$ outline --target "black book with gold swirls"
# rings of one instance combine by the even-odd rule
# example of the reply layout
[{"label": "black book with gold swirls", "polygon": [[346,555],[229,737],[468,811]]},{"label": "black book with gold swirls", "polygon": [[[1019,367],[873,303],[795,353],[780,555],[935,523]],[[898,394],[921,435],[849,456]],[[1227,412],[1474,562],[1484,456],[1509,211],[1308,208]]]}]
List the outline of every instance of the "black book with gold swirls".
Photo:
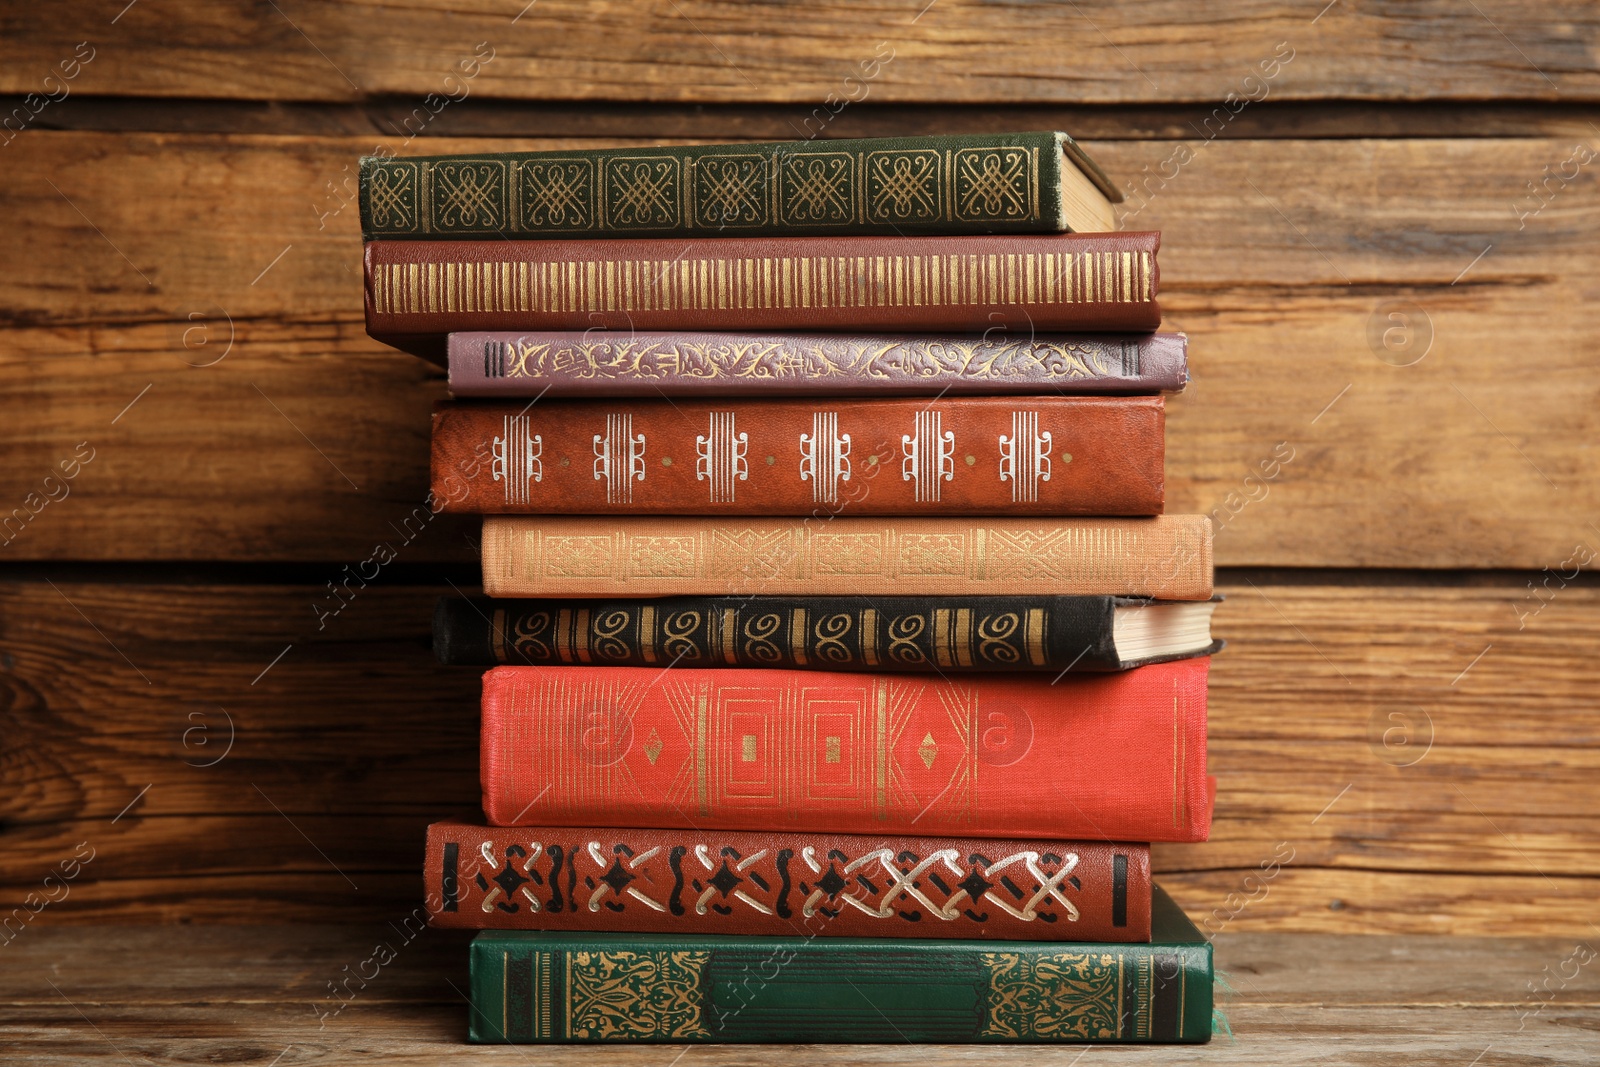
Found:
[{"label": "black book with gold swirls", "polygon": [[1222,647],[1210,634],[1212,602],[1172,602],[1108,596],[1041,596],[753,597],[723,596],[646,599],[540,599],[440,598],[434,617],[434,653],[445,664],[749,667],[871,671],[1008,672],[1117,671],[1156,662],[1210,654]]},{"label": "black book with gold swirls", "polygon": [[1074,140],[1062,132],[1037,132],[570,150],[419,157],[373,156],[360,160],[359,201],[365,239],[601,237],[743,234],[782,236],[1103,232],[1117,229],[1112,206],[1123,195]]},{"label": "black book with gold swirls", "polygon": [[478,934],[470,948],[471,994],[469,1038],[476,1043],[723,1042],[892,1043],[1200,1043],[1210,1040],[1213,1002],[1212,947],[1170,898],[1154,889],[1151,944],[746,937],[490,931]]}]

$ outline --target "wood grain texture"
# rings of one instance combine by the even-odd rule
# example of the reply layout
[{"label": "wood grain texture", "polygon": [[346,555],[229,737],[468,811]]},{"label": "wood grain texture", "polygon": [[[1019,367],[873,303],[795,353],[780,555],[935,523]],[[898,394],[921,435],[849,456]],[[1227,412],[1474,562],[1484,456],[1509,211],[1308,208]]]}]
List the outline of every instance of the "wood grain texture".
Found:
[{"label": "wood grain texture", "polygon": [[[392,5],[369,0],[205,3],[201,0],[144,0],[125,13],[115,0],[71,0],[54,5],[49,19],[18,8],[0,22],[0,90],[29,92],[86,37],[98,51],[78,79],[77,91],[107,95],[346,101],[373,94],[461,93],[446,77],[483,42],[495,56],[469,84],[471,92],[493,98],[540,99],[814,102],[829,98],[940,102],[1045,101],[1118,102],[1219,100],[1281,43],[1289,42],[1297,56],[1272,89],[1292,99],[1595,98],[1600,89],[1595,56],[1596,12],[1582,3],[1499,0],[1463,5],[1433,2],[1399,8],[1250,1],[1229,6],[1228,18],[1209,18],[1174,0],[1127,3],[976,5],[950,0],[744,4],[731,0],[593,4],[569,0],[474,5],[445,0]],[[877,55],[894,58],[863,81],[861,63]]]},{"label": "wood grain texture", "polygon": [[[1223,521],[1216,556],[1223,565],[1545,568],[1566,559],[1580,539],[1599,539],[1600,483],[1589,476],[1600,439],[1600,327],[1585,309],[1596,297],[1595,186],[1586,169],[1535,215],[1519,220],[1515,205],[1529,182],[1571,155],[1569,140],[1195,141],[1190,162],[1129,207],[1135,224],[1163,228],[1163,300],[1168,326],[1191,333],[1192,387],[1169,406],[1168,511],[1209,511]],[[0,273],[0,390],[9,462],[0,473],[0,516],[22,504],[47,469],[86,440],[98,451],[68,500],[49,508],[2,552],[12,559],[364,559],[383,532],[425,498],[427,405],[444,394],[438,373],[361,335],[356,214],[341,183],[377,139],[38,132],[9,149],[16,167],[0,198],[8,217],[25,220]],[[1092,144],[1112,173],[1145,183],[1176,150],[1171,141]],[[1391,312],[1409,315],[1427,355],[1410,367],[1378,359]],[[410,560],[469,558],[459,528],[408,548]],[[596,144],[572,140],[440,141],[435,151]],[[1282,442],[1295,455],[1274,481],[1247,480]]]},{"label": "wood grain texture", "polygon": [[[451,587],[389,586],[380,579],[317,631],[313,587],[11,581],[0,585],[0,692],[0,918],[11,913],[82,847],[93,854],[66,894],[27,925],[146,920],[222,922],[359,919],[416,905],[425,823],[477,810],[478,672],[434,665],[427,647],[431,600]],[[1213,664],[1209,756],[1220,794],[1212,841],[1156,849],[1157,875],[1198,918],[1222,930],[1585,934],[1600,873],[1600,818],[1593,805],[1600,737],[1577,709],[1591,700],[1600,672],[1588,650],[1600,639],[1600,588],[1586,582],[1564,590],[1518,630],[1526,589],[1505,578],[1488,584],[1310,585],[1225,574],[1216,630],[1233,643]]]},{"label": "wood grain texture", "polygon": [[[484,99],[481,95],[439,112],[420,132],[412,147],[424,153],[434,137],[602,138],[623,139],[784,140],[804,134],[814,103],[766,104]],[[1580,101],[1490,101],[1284,100],[1269,96],[1234,114],[1222,128],[1214,115],[1210,132],[1227,139],[1419,138],[1487,138],[1586,137],[1600,109]],[[378,97],[343,104],[186,98],[164,99],[154,106],[147,98],[76,95],[48,106],[28,128],[36,130],[313,136],[380,136],[402,129],[418,105],[415,97]],[[885,103],[870,97],[837,113],[818,134],[819,139],[1009,130],[1065,130],[1081,141],[1188,140],[1215,107],[1204,102],[1101,105],[1074,102],[969,104]],[[24,105],[23,95],[0,95],[0,116]]]},{"label": "wood grain texture", "polygon": [[[405,941],[395,928],[375,918],[359,927],[276,926],[170,930],[122,927],[31,931],[7,948],[0,997],[6,1008],[0,1031],[11,1064],[121,1064],[143,1060],[256,1064],[437,1063],[605,1063],[659,1067],[682,1051],[669,1047],[465,1047],[466,940],[459,932],[430,930]],[[1133,1064],[1265,1064],[1360,1063],[1374,1067],[1472,1063],[1575,1067],[1600,1063],[1592,1035],[1600,1020],[1600,982],[1593,964],[1575,968],[1571,940],[1404,936],[1374,938],[1254,932],[1217,940],[1217,1006],[1226,1022],[1208,1047],[1124,1048],[1095,1053]],[[734,1046],[697,1047],[693,1059],[720,1067],[748,1064],[883,1064],[907,1062],[908,1051],[894,1046]],[[978,1065],[1038,1062],[1067,1067],[1083,1054],[1081,1047],[1012,1049],[977,1046],[912,1049],[918,1061],[947,1058]],[[394,950],[394,959],[364,986],[352,978],[343,1008],[327,987],[361,971],[380,942]],[[1529,981],[1565,972],[1574,976],[1530,995]]]},{"label": "wood grain texture", "polygon": [[[386,350],[366,338],[359,323],[285,322],[271,316],[232,319],[199,309],[189,323],[0,330],[0,377],[8,463],[1,472],[0,520],[14,519],[0,534],[0,559],[219,560],[313,560],[333,563],[327,578],[371,558],[378,543],[393,544],[400,562],[474,559],[479,521],[459,516],[427,516],[430,408],[444,393],[442,370]],[[84,444],[94,452],[60,500],[29,503],[27,493],[49,494],[43,479]],[[14,514],[19,506],[38,511],[31,519]]]}]

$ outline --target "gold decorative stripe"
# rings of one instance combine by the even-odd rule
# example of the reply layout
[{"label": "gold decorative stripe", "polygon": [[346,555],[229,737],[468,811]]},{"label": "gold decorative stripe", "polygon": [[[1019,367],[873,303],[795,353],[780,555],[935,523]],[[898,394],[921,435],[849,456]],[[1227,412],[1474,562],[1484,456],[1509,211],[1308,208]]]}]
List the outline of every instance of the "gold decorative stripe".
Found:
[{"label": "gold decorative stripe", "polygon": [[652,664],[657,661],[654,647],[655,605],[647,603],[641,607],[639,619],[639,644],[641,655],[644,661]]},{"label": "gold decorative stripe", "polygon": [[567,663],[573,662],[572,643],[570,639],[570,626],[572,613],[571,609],[560,609],[558,613],[556,633],[560,658]]},{"label": "gold decorative stripe", "polygon": [[1025,640],[1030,663],[1036,666],[1043,666],[1045,662],[1044,642],[1045,636],[1045,611],[1041,608],[1031,608],[1027,610],[1025,629]]},{"label": "gold decorative stripe", "polygon": [[723,612],[722,625],[722,643],[725,662],[731,665],[737,664],[736,645],[736,608],[725,608]]},{"label": "gold decorative stripe", "polygon": [[709,692],[711,683],[702,681],[698,687],[696,711],[695,744],[695,759],[696,791],[699,815],[706,816],[710,815],[708,775],[708,766]]},{"label": "gold decorative stripe", "polygon": [[792,615],[791,628],[791,651],[794,664],[798,667],[806,666],[807,618],[806,608],[795,608]]},{"label": "gold decorative stripe", "polygon": [[1187,997],[1186,986],[1187,972],[1189,967],[1180,967],[1179,973],[1180,977],[1180,987],[1178,995],[1178,1003],[1179,1015],[1177,1029],[1177,1033],[1181,1035],[1185,1033],[1185,1009]]},{"label": "gold decorative stripe", "polygon": [[888,768],[888,707],[889,681],[881,678],[876,681],[875,766],[875,790],[876,810],[880,818],[887,814]]},{"label": "gold decorative stripe", "polygon": [[589,648],[589,609],[583,608],[577,612],[573,633],[576,657],[580,663],[589,663],[591,659]]},{"label": "gold decorative stripe", "polygon": [[552,970],[555,956],[550,952],[535,952],[534,956],[537,970],[537,990],[535,1001],[537,1016],[535,1027],[535,1037],[546,1040],[554,1036],[552,1032],[553,1015],[552,990]]},{"label": "gold decorative stripe", "polygon": [[1126,980],[1125,975],[1126,961],[1124,956],[1119,953],[1117,957],[1117,987],[1116,991],[1117,1011],[1117,1017],[1119,1021],[1125,1018],[1125,1000]]}]

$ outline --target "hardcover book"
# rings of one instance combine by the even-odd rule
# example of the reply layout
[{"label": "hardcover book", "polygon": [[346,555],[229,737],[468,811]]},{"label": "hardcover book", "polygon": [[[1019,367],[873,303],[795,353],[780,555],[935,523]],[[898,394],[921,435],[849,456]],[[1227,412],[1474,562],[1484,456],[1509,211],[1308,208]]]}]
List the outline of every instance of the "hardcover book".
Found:
[{"label": "hardcover book", "polygon": [[848,396],[1151,393],[1180,390],[1186,384],[1186,337],[1179,333],[1132,335],[1077,335],[989,332],[982,336],[897,334],[645,333],[630,331],[549,331],[537,333],[454,333],[448,339],[449,386],[456,397],[578,397],[776,395]]},{"label": "hardcover book", "polygon": [[1150,883],[1148,845],[1089,842],[798,833],[544,827],[493,828],[452,821],[429,826],[424,881],[429,900],[439,902],[429,921],[439,927],[746,935],[1141,942],[1149,940]]},{"label": "hardcover book", "polygon": [[359,197],[365,238],[420,237],[525,238],[754,233],[776,235],[1045,232],[1116,229],[1112,206],[1122,195],[1075,141],[1058,131],[659,147],[635,147],[420,157],[368,157],[361,159]]},{"label": "hardcover book", "polygon": [[509,600],[449,597],[438,600],[433,625],[435,654],[442,664],[490,664],[736,667],[952,673],[1110,671],[1218,651],[1223,644],[1211,637],[1212,602],[1166,602],[1120,597],[1030,596],[818,597],[677,597],[653,599]]},{"label": "hardcover book", "polygon": [[479,241],[371,241],[365,247],[365,306],[368,332],[403,348],[442,352],[448,332],[560,330],[894,332],[1149,332],[1160,325],[1156,233],[966,237],[743,237],[617,240]]},{"label": "hardcover book", "polygon": [[578,400],[519,403],[442,403],[433,414],[432,489],[442,511],[471,513],[777,515],[1075,515],[1153,515],[1163,503],[1164,397],[1026,397],[754,399],[714,402],[694,398],[614,401]]},{"label": "hardcover book", "polygon": [[484,591],[494,597],[654,597],[678,595],[862,596],[1115,595],[1171,600],[1209,600],[1213,590],[1211,523],[1206,516],[1188,515],[1135,519],[1085,519],[1063,520],[931,518],[879,519],[846,517],[786,520],[693,518],[486,517],[483,524],[482,562]]},{"label": "hardcover book", "polygon": [[1206,659],[1198,657],[1115,674],[1047,676],[874,675],[831,672],[570,666],[494,668],[483,677],[480,762],[484,811],[491,825],[654,827],[685,830],[732,830],[1064,838],[1123,841],[1199,841],[1207,837],[1211,809],[1206,771]]},{"label": "hardcover book", "polygon": [[974,1043],[1103,1043],[1206,1042],[1212,1033],[1213,975],[1211,946],[1159,886],[1153,892],[1152,944],[1126,945],[1073,942],[955,941],[500,931],[478,933],[470,948],[470,1040],[479,1043],[639,1042]]}]

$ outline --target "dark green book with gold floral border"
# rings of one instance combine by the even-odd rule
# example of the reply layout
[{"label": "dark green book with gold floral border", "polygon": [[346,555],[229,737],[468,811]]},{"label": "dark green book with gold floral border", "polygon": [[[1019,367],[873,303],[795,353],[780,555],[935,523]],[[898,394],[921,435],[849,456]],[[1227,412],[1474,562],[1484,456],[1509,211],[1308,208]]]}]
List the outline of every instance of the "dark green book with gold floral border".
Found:
[{"label": "dark green book with gold floral border", "polygon": [[653,1042],[944,1043],[1113,1043],[1206,1042],[1212,1033],[1212,947],[1159,887],[1154,890],[1151,944],[1128,944],[658,935],[485,931],[471,942],[471,1041],[479,1043]]},{"label": "dark green book with gold floral border", "polygon": [[786,236],[1102,232],[1117,228],[1111,204],[1123,197],[1072,137],[1048,131],[1038,132],[506,153],[425,157],[365,156],[360,164],[359,199],[364,238],[565,238],[696,235]]}]

